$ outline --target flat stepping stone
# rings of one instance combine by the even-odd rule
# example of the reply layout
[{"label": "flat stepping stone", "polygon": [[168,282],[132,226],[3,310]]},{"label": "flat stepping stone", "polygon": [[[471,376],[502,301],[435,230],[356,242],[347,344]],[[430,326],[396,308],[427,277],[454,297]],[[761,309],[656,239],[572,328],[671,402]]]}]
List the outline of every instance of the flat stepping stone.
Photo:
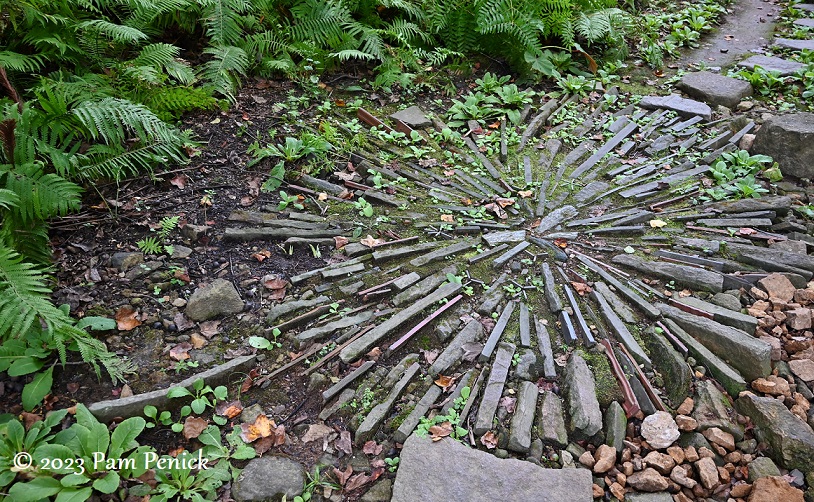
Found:
[{"label": "flat stepping stone", "polygon": [[734,107],[744,98],[752,95],[753,90],[750,82],[709,72],[703,71],[685,74],[679,82],[678,87],[692,97],[714,106],[720,105],[730,108]]},{"label": "flat stepping stone", "polygon": [[[805,67],[803,64],[772,56],[756,55],[738,63],[738,66],[753,70],[757,65],[768,71],[776,71],[782,76],[788,76],[792,75],[801,69]],[[814,18],[812,21],[812,27],[814,27]]]},{"label": "flat stepping stone", "polygon": [[514,345],[507,342],[502,342],[499,347],[486,384],[476,418],[473,430],[475,435],[480,436],[484,434],[492,428],[494,416],[503,392],[504,385],[510,368],[515,349]]},{"label": "flat stepping stone", "polygon": [[446,273],[456,273],[456,267],[452,265],[438,272],[431,274],[397,295],[393,298],[393,304],[397,307],[414,301],[431,293],[436,288],[447,280]]},{"label": "flat stepping stone", "polygon": [[810,162],[814,154],[814,113],[802,112],[788,114],[772,117],[764,123],[756,134],[754,146],[754,153],[770,155],[782,167],[784,175],[789,175],[799,178],[814,178],[814,163]]},{"label": "flat stepping stone", "polygon": [[774,46],[782,48],[786,48],[798,51],[807,50],[814,50],[814,40],[802,40],[779,38],[775,38],[773,45]]},{"label": "flat stepping stone", "polygon": [[795,20],[793,24],[799,26],[810,28],[814,28],[814,18],[801,18],[796,20]]},{"label": "flat stepping stone", "polygon": [[417,106],[412,106],[394,113],[389,116],[391,119],[398,120],[414,129],[424,128],[432,126],[432,122],[427,117],[425,112]]},{"label": "flat stepping stone", "polygon": [[525,230],[517,230],[514,231],[490,232],[482,236],[484,241],[491,247],[504,243],[511,243],[524,241],[526,237],[526,233]]},{"label": "flat stepping stone", "polygon": [[711,119],[712,111],[709,105],[701,102],[680,97],[679,95],[670,95],[668,96],[646,96],[638,103],[642,108],[651,109],[663,109],[675,111],[680,115],[686,117],[697,115],[708,121]]},{"label": "flat stepping stone", "polygon": [[[400,455],[400,462],[393,488],[391,502],[413,502],[417,500],[448,501],[491,502],[509,497],[514,500],[542,502],[560,502],[564,500],[575,502],[589,502],[593,501],[591,472],[586,469],[545,469],[530,462],[514,459],[501,459],[488,452],[475,449],[449,438],[434,442],[429,438],[412,435],[405,443]],[[454,468],[439,468],[449,464],[454,461]]]},{"label": "flat stepping stone", "polygon": [[796,9],[804,11],[813,12],[814,12],[814,4],[796,3],[798,4],[792,4],[791,6]]}]

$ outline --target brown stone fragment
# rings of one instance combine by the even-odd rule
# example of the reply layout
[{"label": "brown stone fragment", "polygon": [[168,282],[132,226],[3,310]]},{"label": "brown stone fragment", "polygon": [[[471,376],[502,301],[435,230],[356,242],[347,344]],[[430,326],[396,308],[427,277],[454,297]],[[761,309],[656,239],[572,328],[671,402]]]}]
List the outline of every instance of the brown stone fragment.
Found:
[{"label": "brown stone fragment", "polygon": [[662,476],[653,468],[647,468],[629,476],[627,480],[628,485],[639,491],[648,492],[664,491],[669,485],[667,479]]},{"label": "brown stone fragment", "polygon": [[707,440],[724,448],[727,450],[731,451],[735,450],[735,441],[733,435],[717,427],[713,427],[703,431],[702,434]]},{"label": "brown stone fragment", "polygon": [[730,492],[730,496],[736,498],[743,498],[747,496],[750,492],[752,488],[752,484],[743,483],[739,483],[733,485]]},{"label": "brown stone fragment", "polygon": [[700,457],[699,456],[696,449],[692,446],[688,446],[688,447],[684,449],[684,451],[685,457],[687,461],[692,463],[698,461]]},{"label": "brown stone fragment", "polygon": [[682,492],[679,492],[674,495],[673,496],[674,502],[692,502],[692,499],[688,496]]},{"label": "brown stone fragment", "polygon": [[741,452],[737,451],[733,451],[725,456],[725,461],[733,464],[737,464],[741,462],[742,458],[742,456]]},{"label": "brown stone fragment", "polygon": [[676,410],[677,415],[690,415],[694,407],[694,400],[688,396]]},{"label": "brown stone fragment", "polygon": [[812,328],[812,309],[800,307],[795,309],[786,311],[787,318],[786,323],[789,328],[793,330],[804,330]]},{"label": "brown stone fragment", "polygon": [[652,451],[643,459],[647,466],[655,468],[660,474],[667,475],[672,470],[676,463],[674,459],[670,455],[661,453],[656,451]]},{"label": "brown stone fragment", "polygon": [[602,498],[604,495],[604,491],[599,485],[595,484],[592,485],[593,498]]},{"label": "brown stone fragment", "polygon": [[670,479],[676,483],[684,487],[691,489],[695,487],[698,482],[690,477],[692,468],[688,465],[679,465],[674,467],[670,475]]},{"label": "brown stone fragment", "polygon": [[609,488],[611,494],[619,500],[624,500],[625,496],[625,489],[618,483],[612,483]]},{"label": "brown stone fragment", "polygon": [[668,456],[669,455],[672,457],[676,464],[681,464],[685,461],[685,456],[683,448],[676,446],[672,446],[667,449]]},{"label": "brown stone fragment", "polygon": [[814,381],[814,361],[807,359],[788,360],[789,366],[792,372],[803,381],[808,382]]},{"label": "brown stone fragment", "polygon": [[773,273],[758,281],[759,286],[765,291],[766,291],[769,297],[775,297],[783,300],[787,302],[792,300],[796,291],[796,289],[787,277],[780,273]]},{"label": "brown stone fragment", "polygon": [[784,479],[778,476],[770,476],[757,479],[753,484],[749,495],[748,502],[803,502],[804,498],[801,490],[794,488]]},{"label": "brown stone fragment", "polygon": [[793,298],[794,302],[798,303],[802,305],[806,305],[814,303],[814,290],[810,289],[799,289],[796,290]]},{"label": "brown stone fragment", "polygon": [[594,467],[595,461],[593,455],[589,451],[585,451],[579,458],[579,462],[590,469]]},{"label": "brown stone fragment", "polygon": [[717,468],[714,461],[711,457],[703,457],[694,464],[700,481],[704,488],[711,490],[719,484],[719,476]]},{"label": "brown stone fragment", "polygon": [[717,467],[719,478],[721,483],[724,484],[728,484],[730,481],[730,476],[731,478],[729,471],[723,467]]},{"label": "brown stone fragment", "polygon": [[[604,473],[610,470],[614,465],[616,461],[616,451],[614,447],[604,444],[598,447],[593,457],[595,461],[593,465],[593,471],[596,473]],[[580,457],[580,461],[582,462],[582,457]]]},{"label": "brown stone fragment", "polygon": [[676,423],[680,431],[685,432],[689,432],[694,431],[698,427],[698,423],[695,419],[689,416],[683,415],[677,415],[675,418]]}]

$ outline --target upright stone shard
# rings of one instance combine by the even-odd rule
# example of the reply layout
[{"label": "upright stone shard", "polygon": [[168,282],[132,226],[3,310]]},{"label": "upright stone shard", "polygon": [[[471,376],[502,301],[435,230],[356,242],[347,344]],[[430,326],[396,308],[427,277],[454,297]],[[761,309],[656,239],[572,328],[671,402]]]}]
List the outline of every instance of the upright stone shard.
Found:
[{"label": "upright stone shard", "polygon": [[563,413],[563,406],[559,396],[550,391],[545,391],[541,399],[538,426],[538,433],[543,442],[558,448],[564,448],[568,443],[568,436]]},{"label": "upright stone shard", "polygon": [[573,352],[566,366],[565,385],[567,392],[567,402],[570,421],[568,430],[578,438],[585,439],[591,438],[602,430],[602,415],[596,393],[594,377],[586,362],[577,352]]}]

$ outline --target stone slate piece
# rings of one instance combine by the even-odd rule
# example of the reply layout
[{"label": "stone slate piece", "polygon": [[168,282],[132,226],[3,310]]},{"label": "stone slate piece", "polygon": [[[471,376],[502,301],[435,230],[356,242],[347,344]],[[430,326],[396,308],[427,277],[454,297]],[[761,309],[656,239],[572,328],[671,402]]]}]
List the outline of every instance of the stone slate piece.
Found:
[{"label": "stone slate piece", "polygon": [[664,376],[664,384],[667,391],[667,398],[673,406],[678,406],[690,393],[690,388],[692,377],[689,366],[681,355],[673,347],[665,337],[659,334],[651,327],[647,331],[645,342],[654,361]]},{"label": "stone slate piece", "polygon": [[663,262],[648,261],[633,255],[622,254],[616,256],[612,259],[613,263],[627,266],[642,272],[652,274],[667,280],[673,280],[677,283],[695,290],[699,289],[715,293],[723,291],[724,276],[716,272],[694,267]]},{"label": "stone slate piece", "polygon": [[773,117],[766,121],[757,132],[753,149],[753,153],[769,155],[780,165],[784,175],[789,175],[801,178],[814,178],[814,123],[814,113],[803,112]]},{"label": "stone slate piece", "polygon": [[[516,459],[500,459],[490,453],[469,447],[448,437],[434,443],[430,438],[412,435],[405,443],[400,455],[400,462],[393,488],[392,502],[444,501],[492,502],[509,498],[513,500],[543,502],[592,502],[592,479],[590,471],[583,469],[544,469],[532,463]],[[454,467],[439,468],[450,463],[454,462]]]},{"label": "stone slate piece", "polygon": [[686,117],[697,115],[707,120],[711,119],[712,112],[711,108],[707,104],[684,98],[674,94],[667,96],[646,96],[640,101],[639,106],[646,109],[664,109],[676,111],[680,115]]},{"label": "stone slate piece", "polygon": [[550,391],[545,391],[541,399],[538,427],[539,437],[545,443],[558,448],[564,448],[568,442],[568,437],[565,422],[563,416],[563,408],[559,396]]},{"label": "stone slate piece", "polygon": [[283,497],[291,499],[301,494],[306,479],[304,467],[292,459],[276,456],[263,456],[265,457],[252,459],[238,477],[232,489],[232,495],[237,502],[249,502],[271,500],[277,500]]},{"label": "stone slate piece", "polygon": [[478,320],[474,319],[467,323],[464,327],[446,347],[443,352],[439,355],[428,370],[431,375],[434,376],[445,371],[459,361],[463,354],[463,346],[480,338],[483,333],[483,326]]},{"label": "stone slate piece", "polygon": [[431,126],[432,122],[427,118],[425,112],[417,106],[413,106],[394,113],[390,115],[390,118],[398,120],[414,129],[421,128],[425,128]]},{"label": "stone slate piece", "polygon": [[389,413],[396,401],[402,394],[412,378],[417,374],[420,369],[419,363],[415,362],[406,370],[397,384],[393,387],[385,400],[373,408],[356,431],[355,438],[356,445],[360,445],[370,439],[385,419]]},{"label": "stone slate piece", "polygon": [[[117,417],[141,416],[145,405],[152,405],[161,410],[169,409],[171,404],[179,407],[183,404],[188,404],[182,399],[175,399],[171,401],[167,394],[171,387],[141,394],[93,403],[87,409],[101,422],[108,422]],[[172,386],[173,387],[182,387],[191,390],[194,382],[200,378],[204,380],[206,384],[212,387],[225,383],[234,373],[244,372],[255,365],[256,355],[237,357],[221,365],[190,377]]]},{"label": "stone slate piece", "polygon": [[244,307],[244,303],[239,294],[232,283],[223,279],[216,279],[208,285],[199,288],[191,295],[186,308],[185,313],[188,318],[194,321],[205,321],[221,315],[235,314],[241,312]]},{"label": "stone slate piece", "polygon": [[797,468],[804,472],[814,471],[814,430],[794,415],[779,400],[769,397],[759,397],[749,393],[745,393],[734,403],[738,412],[751,418],[755,428],[755,432],[758,439],[767,443],[770,447],[767,452],[783,467],[790,469]]},{"label": "stone slate piece", "polygon": [[793,24],[799,26],[811,28],[814,28],[814,18],[801,18],[796,20],[795,20]]},{"label": "stone slate piece", "polygon": [[694,297],[678,298],[678,302],[707,312],[713,315],[713,320],[722,324],[728,325],[744,331],[750,334],[754,335],[757,327],[757,318],[707,302]]},{"label": "stone slate piece", "polygon": [[780,76],[788,76],[792,75],[800,69],[805,67],[803,64],[795,62],[772,56],[756,55],[739,62],[738,66],[744,67],[752,71],[757,65],[767,71],[775,71],[780,73]]},{"label": "stone slate piece", "polygon": [[758,378],[767,376],[771,371],[771,346],[767,343],[752,336],[741,330],[718,323],[713,320],[687,313],[677,308],[663,304],[656,304],[662,313],[673,320],[683,329],[698,340],[715,354],[724,359],[750,381]]},{"label": "stone slate piece", "polygon": [[779,38],[775,38],[773,45],[782,48],[786,48],[799,51],[806,50],[814,50],[814,40],[802,40]]},{"label": "stone slate piece", "polygon": [[678,87],[692,97],[714,106],[721,105],[730,108],[734,107],[744,98],[752,95],[753,90],[751,84],[742,80],[705,71],[686,73],[679,82]]},{"label": "stone slate piece", "polygon": [[502,342],[499,346],[481,401],[473,430],[474,433],[479,436],[491,429],[493,423],[493,419],[503,392],[505,381],[511,366],[512,357],[515,351],[515,346],[507,342]]},{"label": "stone slate piece", "polygon": [[508,449],[514,451],[524,453],[528,452],[531,444],[531,437],[532,427],[534,420],[538,391],[536,384],[528,381],[521,382],[515,411],[512,417],[508,445]]},{"label": "stone slate piece", "polygon": [[592,437],[602,430],[602,416],[596,393],[594,377],[586,362],[578,353],[573,352],[566,365],[565,385],[567,389],[567,402],[570,419],[569,429],[577,438],[587,439]]},{"label": "stone slate piece", "polygon": [[688,348],[689,354],[708,369],[710,373],[717,381],[721,383],[728,393],[735,396],[747,388],[746,380],[734,369],[704,346],[692,337],[679,326],[669,319],[665,319],[664,323],[668,330]]},{"label": "stone slate piece", "polygon": [[[698,423],[697,432],[716,427],[733,435],[736,441],[741,441],[744,437],[744,427],[731,418],[733,405],[731,401],[722,393],[718,389],[714,382],[710,380],[698,380],[696,384],[696,396],[692,416]],[[706,444],[706,439],[698,433],[698,438]]]}]

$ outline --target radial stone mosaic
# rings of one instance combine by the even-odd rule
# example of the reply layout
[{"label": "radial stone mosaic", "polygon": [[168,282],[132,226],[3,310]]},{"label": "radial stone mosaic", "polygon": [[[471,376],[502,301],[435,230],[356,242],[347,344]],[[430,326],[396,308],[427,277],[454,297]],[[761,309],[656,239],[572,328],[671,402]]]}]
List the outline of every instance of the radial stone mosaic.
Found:
[{"label": "radial stone mosaic", "polygon": [[[716,202],[704,199],[713,181],[709,167],[756,127],[750,120],[731,118],[712,121],[709,106],[677,96],[645,98],[638,104],[612,90],[585,97],[542,98],[525,108],[516,122],[474,121],[455,129],[415,107],[386,118],[360,108],[353,126],[367,132],[365,143],[351,156],[347,168],[325,180],[304,176],[284,189],[311,199],[307,211],[234,212],[224,240],[282,239],[285,246],[325,245],[342,250],[341,261],[289,278],[293,287],[286,301],[270,308],[267,327],[294,341],[316,365],[287,369],[309,374],[334,364],[338,374],[324,391],[320,420],[348,422],[358,446],[369,440],[403,442],[418,429],[436,438],[451,435],[484,450],[554,467],[581,462],[601,478],[640,430],[645,450],[663,450],[701,437],[714,459],[725,459],[745,436],[744,424],[733,418],[733,399],[782,466],[811,471],[813,440],[798,435],[794,445],[773,439],[771,413],[804,428],[808,413],[760,395],[811,396],[809,377],[779,359],[793,353],[785,347],[792,338],[810,352],[813,258],[807,254],[814,242],[795,208],[795,194]],[[647,491],[693,487],[708,495],[728,481],[706,477],[703,486],[686,477],[650,467],[630,475],[628,489]],[[788,308],[809,316],[793,326],[774,312]],[[776,298],[775,285],[792,288],[784,300]],[[584,457],[587,444],[599,447]]]}]

